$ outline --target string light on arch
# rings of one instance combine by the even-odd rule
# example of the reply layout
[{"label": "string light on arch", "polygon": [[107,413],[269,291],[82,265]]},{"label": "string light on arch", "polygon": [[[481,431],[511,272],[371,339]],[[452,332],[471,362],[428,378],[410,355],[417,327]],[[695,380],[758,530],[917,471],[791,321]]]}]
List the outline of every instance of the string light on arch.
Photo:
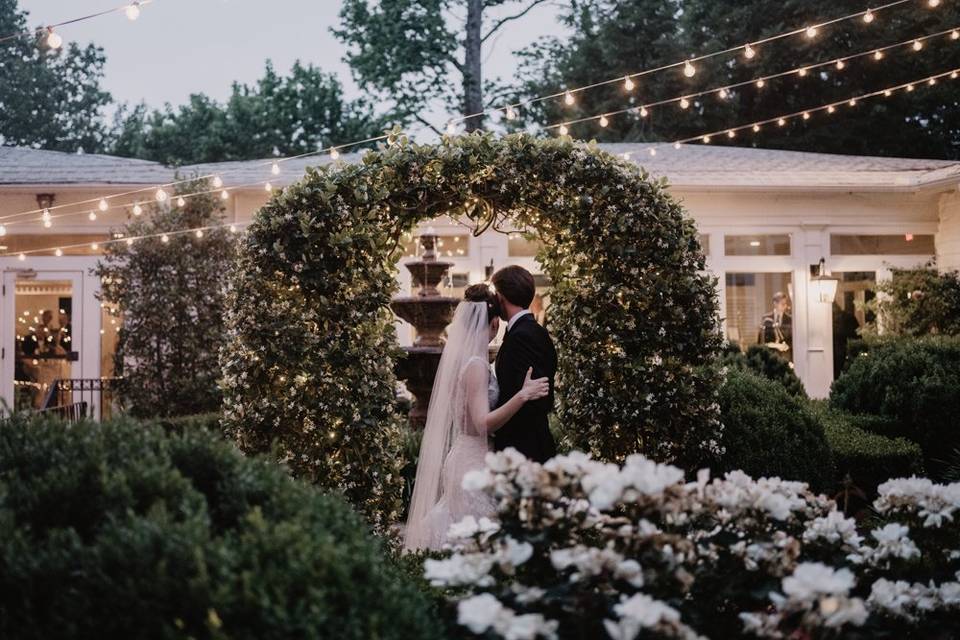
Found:
[{"label": "string light on arch", "polygon": [[914,41],[912,47],[914,51],[919,51],[923,49],[923,45],[922,41],[918,39]]},{"label": "string light on arch", "polygon": [[97,219],[97,214],[96,212],[91,210],[88,214],[88,219],[91,221],[96,221]]},{"label": "string light on arch", "polygon": [[176,203],[178,207],[182,208],[185,206],[186,202],[185,198],[181,195],[182,196],[178,196]]},{"label": "string light on arch", "polygon": [[606,115],[602,115],[599,120],[598,123],[600,127],[607,127],[609,123],[609,121]]},{"label": "string light on arch", "polygon": [[683,69],[683,73],[685,77],[690,78],[694,77],[696,74],[696,68],[689,60],[684,63]]},{"label": "string light on arch", "polygon": [[805,34],[808,39],[813,39],[818,35],[819,31],[818,27],[814,26],[810,26],[805,29]]},{"label": "string light on arch", "polygon": [[143,211],[143,209],[139,202],[134,203],[134,204],[132,208],[132,212],[134,216],[138,216],[142,215]]},{"label": "string light on arch", "polygon": [[53,27],[48,27],[45,42],[48,47],[52,50],[59,50],[63,44],[63,40],[61,36],[54,31]]},{"label": "string light on arch", "polygon": [[330,149],[330,155],[331,159],[336,160],[340,157],[340,153],[335,147]]},{"label": "string light on arch", "polygon": [[156,201],[161,203],[166,201],[168,199],[168,195],[166,191],[160,186],[155,193],[155,197]]},{"label": "string light on arch", "polygon": [[106,200],[107,199],[101,198],[98,204],[98,207],[101,212],[105,212],[109,209],[109,205]]},{"label": "string light on arch", "polygon": [[756,56],[756,51],[751,44],[747,44],[744,48],[744,56],[747,60],[752,59]]},{"label": "string light on arch", "polygon": [[872,23],[875,19],[875,15],[872,10],[868,9],[863,15],[863,21],[868,24]]},{"label": "string light on arch", "polygon": [[624,90],[630,92],[636,87],[635,83],[629,75],[624,78]]},{"label": "string light on arch", "polygon": [[278,162],[279,161],[274,160],[272,163],[271,170],[272,175],[276,175],[275,176],[280,174],[280,166]]},{"label": "string light on arch", "polygon": [[139,17],[141,12],[140,5],[140,1],[134,1],[128,5],[125,9],[125,14],[128,20],[132,21],[136,21]]},{"label": "string light on arch", "polygon": [[229,200],[230,196],[229,192],[225,189],[224,188],[221,192],[220,196],[222,200],[227,201],[225,200]]},{"label": "string light on arch", "polygon": [[223,186],[223,180],[221,176],[219,175],[215,175],[212,181],[212,184],[214,188],[219,189]]},{"label": "string light on arch", "polygon": [[569,106],[575,105],[575,97],[569,90],[564,93],[564,103]]}]

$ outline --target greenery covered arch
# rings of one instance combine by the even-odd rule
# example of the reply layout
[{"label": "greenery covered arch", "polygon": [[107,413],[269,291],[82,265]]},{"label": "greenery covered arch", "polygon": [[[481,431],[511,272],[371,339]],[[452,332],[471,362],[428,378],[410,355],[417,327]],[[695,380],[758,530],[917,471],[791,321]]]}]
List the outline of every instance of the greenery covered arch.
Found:
[{"label": "greenery covered arch", "polygon": [[402,416],[396,415],[393,359],[399,356],[389,302],[395,291],[400,236],[424,220],[449,213],[480,230],[509,221],[538,235],[543,245],[539,260],[552,282],[550,325],[559,353],[559,416],[572,445],[612,461],[638,451],[690,467],[705,462],[718,447],[717,379],[706,364],[719,347],[713,279],[703,274],[704,259],[693,222],[663,188],[635,165],[568,138],[541,140],[522,134],[498,138],[486,133],[446,138],[438,145],[415,145],[399,135],[355,164],[340,163],[311,169],[302,181],[278,194],[259,212],[242,245],[229,304],[229,339],[223,351],[226,429],[246,452],[275,450],[297,475],[343,491],[379,527],[399,517]]}]

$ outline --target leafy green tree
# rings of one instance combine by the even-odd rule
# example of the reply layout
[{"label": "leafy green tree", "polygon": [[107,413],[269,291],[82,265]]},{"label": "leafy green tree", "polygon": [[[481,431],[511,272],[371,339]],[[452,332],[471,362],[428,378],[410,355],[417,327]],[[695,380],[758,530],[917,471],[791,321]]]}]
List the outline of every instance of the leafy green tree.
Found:
[{"label": "leafy green tree", "polygon": [[[755,46],[756,55],[750,60],[741,51],[696,63],[697,74],[688,80],[677,67],[637,78],[637,89],[625,97],[622,82],[580,93],[573,109],[553,100],[531,110],[527,117],[540,123],[575,119],[746,81],[724,99],[716,92],[691,100],[690,109],[682,110],[676,103],[651,109],[646,119],[635,113],[612,117],[606,130],[595,121],[571,126],[572,135],[603,140],[663,141],[684,138],[795,112],[960,67],[960,50],[947,34],[931,40],[917,53],[907,46],[889,50],[880,62],[870,55],[847,62],[842,70],[831,64],[804,75],[794,74],[768,81],[762,89],[752,82],[755,78],[840,58],[949,29],[960,23],[960,8],[948,2],[932,9],[927,2],[916,2],[876,13],[872,23],[857,19],[822,27],[817,38],[797,36]],[[550,93],[724,49],[865,9],[861,0],[625,0],[577,0],[562,17],[574,34],[568,43],[555,39],[528,50],[517,93],[528,96]],[[742,131],[733,144],[828,152],[960,158],[960,114],[955,83],[945,80],[938,85],[841,106],[833,116],[817,112],[808,122],[797,118],[784,127],[769,124],[756,133]]]},{"label": "leafy green tree", "polygon": [[[218,382],[220,376],[219,351],[225,332],[223,320],[226,291],[224,276],[234,259],[236,242],[232,233],[224,227],[206,229],[200,238],[192,233],[174,233],[188,229],[221,224],[223,206],[214,194],[186,197],[184,206],[152,204],[121,231],[128,236],[148,236],[128,246],[125,242],[109,244],[96,270],[102,284],[101,298],[107,312],[122,319],[115,359],[115,369],[122,378],[119,391],[121,401],[132,414],[139,417],[191,415],[219,410],[221,399]],[[205,191],[206,181],[193,181],[180,184],[177,192],[186,194]],[[165,242],[161,234],[170,234]]]},{"label": "leafy green tree", "polygon": [[[420,113],[432,100],[443,99],[450,110],[465,116],[479,114],[492,103],[484,98],[485,90],[482,69],[483,46],[512,22],[524,16],[545,0],[364,0],[345,0],[340,15],[343,24],[332,31],[350,48],[345,58],[361,86],[393,102],[399,114],[434,128]],[[483,128],[483,117],[475,116],[464,122],[468,131]],[[499,11],[505,7],[514,12],[500,16]]]},{"label": "leafy green tree", "polygon": [[295,63],[289,75],[281,76],[268,61],[263,77],[253,86],[234,82],[231,96],[223,105],[203,94],[192,95],[188,103],[177,108],[167,105],[164,109],[151,111],[142,104],[119,114],[112,152],[118,155],[150,159],[173,165],[261,158],[276,154],[297,155],[333,145],[380,135],[389,125],[386,117],[375,115],[370,104],[364,100],[346,100],[342,85],[334,75],[308,64]]},{"label": "leafy green tree", "polygon": [[[82,47],[74,43],[65,44],[61,50],[53,50],[46,46],[44,37],[23,36],[0,42],[0,144],[32,147],[69,152],[79,151],[94,152],[102,150],[107,134],[102,112],[112,98],[100,87],[105,59],[102,49],[92,44]],[[28,14],[18,8],[17,0],[0,0],[0,36],[29,31]]]},{"label": "leafy green tree", "polygon": [[879,321],[867,326],[867,335],[872,337],[879,333],[888,336],[960,335],[960,272],[954,271],[940,272],[933,263],[922,267],[907,269],[895,269],[891,280],[878,284],[879,295],[869,303],[869,310],[876,312]]}]

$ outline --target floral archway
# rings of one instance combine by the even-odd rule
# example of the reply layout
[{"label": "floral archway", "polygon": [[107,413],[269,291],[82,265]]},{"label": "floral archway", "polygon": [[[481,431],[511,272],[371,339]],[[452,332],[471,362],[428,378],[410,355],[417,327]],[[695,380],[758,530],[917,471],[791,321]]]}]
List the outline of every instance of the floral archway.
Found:
[{"label": "floral archway", "polygon": [[429,145],[413,145],[400,134],[356,164],[338,163],[309,170],[305,178],[272,199],[257,215],[242,246],[229,303],[229,336],[223,354],[226,430],[246,452],[274,451],[297,475],[342,491],[378,528],[399,518],[402,419],[395,411],[394,359],[400,355],[388,304],[396,288],[395,273],[402,235],[424,220],[447,214],[471,224],[478,233],[509,221],[538,235],[544,248],[537,258],[552,281],[550,329],[558,346],[558,416],[574,446],[615,462],[637,451],[690,468],[707,460],[718,448],[717,374],[705,365],[719,347],[713,279],[707,275],[695,225],[661,182],[651,179],[638,167],[595,148],[566,138],[543,140],[520,134],[497,138],[490,134],[472,134]]}]

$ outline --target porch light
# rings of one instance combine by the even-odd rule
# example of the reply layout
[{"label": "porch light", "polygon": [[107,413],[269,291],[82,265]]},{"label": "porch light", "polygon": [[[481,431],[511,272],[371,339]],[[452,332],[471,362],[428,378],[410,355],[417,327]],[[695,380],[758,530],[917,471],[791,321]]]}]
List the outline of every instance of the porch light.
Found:
[{"label": "porch light", "polygon": [[816,275],[811,276],[811,283],[813,286],[813,291],[818,301],[830,304],[834,302],[839,282],[839,278],[827,275],[825,269],[825,259],[821,258],[818,265],[811,267],[811,271],[816,271]]}]

